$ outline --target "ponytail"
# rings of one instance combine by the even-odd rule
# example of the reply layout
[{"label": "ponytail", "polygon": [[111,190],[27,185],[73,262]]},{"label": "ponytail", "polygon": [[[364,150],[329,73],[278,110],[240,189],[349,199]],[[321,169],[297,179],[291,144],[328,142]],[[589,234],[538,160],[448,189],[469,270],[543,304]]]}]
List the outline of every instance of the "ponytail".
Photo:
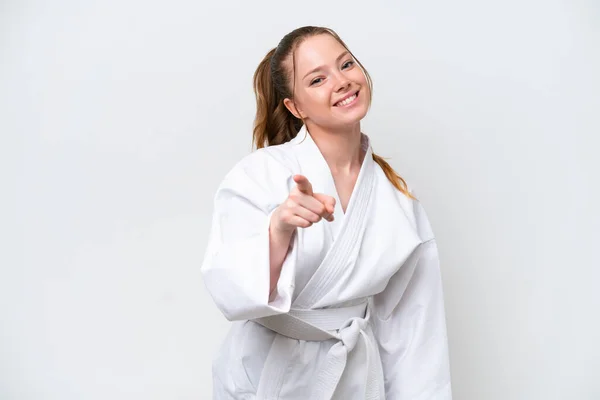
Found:
[{"label": "ponytail", "polygon": [[276,87],[277,79],[273,79],[273,71],[277,76],[277,63],[272,62],[276,49],[271,49],[260,63],[254,75],[253,82],[257,108],[253,131],[253,143],[258,149],[267,146],[282,144],[289,141],[295,137],[299,131],[302,125],[302,121],[290,113],[283,103],[285,92],[285,88],[286,82],[282,82],[284,87],[279,89]]},{"label": "ponytail", "polygon": [[416,198],[409,192],[407,183],[382,157],[377,155],[373,153],[372,156],[374,161],[380,166],[387,178],[392,184],[392,185],[406,196],[411,199],[416,200]]}]

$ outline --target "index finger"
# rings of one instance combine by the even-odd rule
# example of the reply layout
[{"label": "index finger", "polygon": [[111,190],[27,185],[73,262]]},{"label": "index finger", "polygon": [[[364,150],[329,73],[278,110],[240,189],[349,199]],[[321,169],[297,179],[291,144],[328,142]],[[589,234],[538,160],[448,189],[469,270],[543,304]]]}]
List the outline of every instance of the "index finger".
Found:
[{"label": "index finger", "polygon": [[333,214],[334,210],[335,212],[335,207],[336,201],[334,197],[320,193],[314,193],[313,196],[315,198],[325,205],[326,208],[329,213]]},{"label": "index finger", "polygon": [[313,194],[312,190],[312,186],[306,177],[302,175],[294,175],[293,179],[296,183],[299,190],[303,193],[312,196]]}]

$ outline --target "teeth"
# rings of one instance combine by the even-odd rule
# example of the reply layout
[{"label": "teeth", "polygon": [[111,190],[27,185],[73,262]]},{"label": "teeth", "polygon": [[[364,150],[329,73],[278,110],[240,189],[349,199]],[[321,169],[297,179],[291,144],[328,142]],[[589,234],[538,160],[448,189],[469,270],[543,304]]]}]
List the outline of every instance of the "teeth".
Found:
[{"label": "teeth", "polygon": [[337,103],[338,106],[344,106],[350,103],[357,97],[355,93],[354,95],[353,95],[346,99]]}]

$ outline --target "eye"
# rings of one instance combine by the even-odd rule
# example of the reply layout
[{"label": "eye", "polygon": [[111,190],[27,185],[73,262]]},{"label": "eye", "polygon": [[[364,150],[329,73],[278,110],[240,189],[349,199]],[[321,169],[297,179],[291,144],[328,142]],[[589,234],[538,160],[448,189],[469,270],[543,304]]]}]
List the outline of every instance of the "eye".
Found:
[{"label": "eye", "polygon": [[310,82],[310,84],[311,86],[322,82],[323,78],[316,78]]},{"label": "eye", "polygon": [[354,61],[350,60],[346,62],[342,65],[342,69],[350,68],[350,67],[354,65]]}]

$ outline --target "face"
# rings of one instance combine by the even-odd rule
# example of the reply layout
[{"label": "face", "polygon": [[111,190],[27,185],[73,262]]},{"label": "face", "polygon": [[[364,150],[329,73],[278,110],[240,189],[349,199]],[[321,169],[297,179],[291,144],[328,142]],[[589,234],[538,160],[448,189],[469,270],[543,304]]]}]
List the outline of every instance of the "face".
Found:
[{"label": "face", "polygon": [[[370,89],[365,75],[358,64],[344,47],[332,36],[328,34],[322,34],[305,39],[297,48],[295,54],[295,62],[296,66],[295,75],[294,102],[290,99],[285,100],[286,107],[296,116],[302,116],[306,121],[307,125],[315,124],[322,127],[332,129],[339,129],[356,125],[367,114],[370,98]],[[288,64],[291,71],[291,56]]]}]

